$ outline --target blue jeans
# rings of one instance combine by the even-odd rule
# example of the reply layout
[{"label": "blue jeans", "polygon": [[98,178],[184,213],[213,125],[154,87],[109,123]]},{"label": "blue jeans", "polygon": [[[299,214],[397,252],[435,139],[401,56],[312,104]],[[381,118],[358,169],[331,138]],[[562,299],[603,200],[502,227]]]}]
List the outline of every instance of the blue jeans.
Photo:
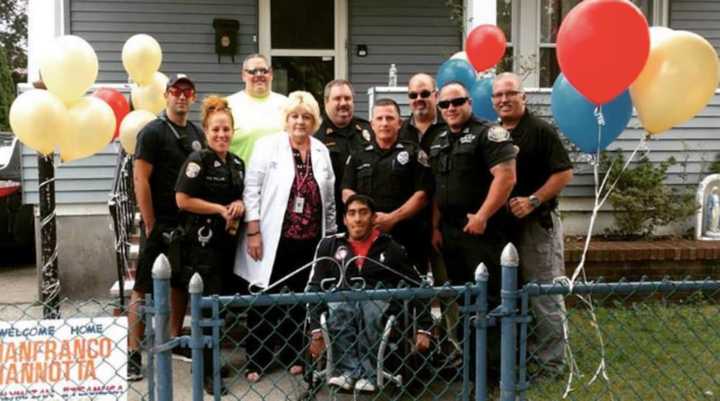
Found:
[{"label": "blue jeans", "polygon": [[331,341],[332,352],[334,360],[335,374],[345,374],[355,379],[364,378],[375,383],[376,379],[377,354],[384,328],[383,317],[389,306],[388,301],[372,301],[336,302],[328,304],[329,314],[328,325]]}]

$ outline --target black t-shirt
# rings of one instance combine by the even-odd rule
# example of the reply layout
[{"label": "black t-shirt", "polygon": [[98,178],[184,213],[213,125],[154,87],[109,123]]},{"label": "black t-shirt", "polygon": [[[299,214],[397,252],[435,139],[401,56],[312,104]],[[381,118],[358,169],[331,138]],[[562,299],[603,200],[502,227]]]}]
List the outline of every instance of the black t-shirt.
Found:
[{"label": "black t-shirt", "polygon": [[199,150],[205,147],[205,139],[202,131],[189,120],[185,127],[177,126],[163,116],[145,125],[138,135],[135,157],[151,164],[153,168],[150,178],[150,187],[154,212],[157,221],[163,223],[174,224],[178,223],[178,210],[175,198],[175,190],[174,185],[177,179],[180,168],[190,153],[195,150]]},{"label": "black t-shirt", "polygon": [[[514,188],[512,196],[521,196],[526,197],[537,191],[555,173],[567,170],[572,168],[572,164],[555,128],[545,121],[533,115],[527,110],[516,127],[510,131],[513,142],[519,149],[516,163],[517,173],[517,182]],[[551,210],[557,207],[557,199],[554,198],[543,203],[542,207],[532,213],[544,210]]]},{"label": "black t-shirt", "polygon": [[[471,118],[457,134],[446,130],[438,136],[430,148],[430,162],[435,179],[435,198],[444,219],[454,225],[463,226],[467,223],[467,213],[476,213],[486,199],[493,177],[489,169],[498,164],[515,158],[516,151],[507,131],[492,123]],[[489,227],[499,228],[503,212],[502,208],[488,222]]]},{"label": "black t-shirt", "polygon": [[358,193],[370,196],[375,202],[379,212],[391,212],[401,206],[417,191],[424,191],[430,195],[432,191],[432,173],[428,167],[421,164],[418,159],[419,155],[419,150],[416,144],[396,142],[391,148],[384,150],[374,143],[365,147],[362,151],[354,152],[348,160],[342,184],[342,189],[350,189]]}]

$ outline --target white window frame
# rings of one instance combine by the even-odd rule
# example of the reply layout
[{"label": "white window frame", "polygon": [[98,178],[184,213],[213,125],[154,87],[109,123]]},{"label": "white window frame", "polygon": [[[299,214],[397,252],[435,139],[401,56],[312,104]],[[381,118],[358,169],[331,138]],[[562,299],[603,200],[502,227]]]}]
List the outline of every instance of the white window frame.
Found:
[{"label": "white window frame", "polygon": [[334,8],[335,12],[334,21],[335,30],[334,35],[334,49],[279,49],[271,47],[271,7],[270,0],[259,0],[258,7],[258,19],[259,29],[258,46],[259,52],[269,58],[271,65],[273,56],[282,57],[332,57],[334,62],[334,75],[335,79],[346,79],[348,72],[347,60],[348,20],[348,0],[334,0]]},{"label": "white window frame", "polygon": [[[535,55],[538,65],[540,61],[540,49],[553,46],[541,45],[540,40],[541,21],[540,16],[540,8],[541,2],[537,0],[528,1],[512,0],[512,18],[511,22],[513,53],[515,60],[520,56],[528,56]],[[486,14],[490,12],[497,14],[496,0],[466,0],[466,12],[465,21],[466,33],[479,22],[490,23]],[[650,26],[669,26],[669,0],[654,0],[653,16],[649,22]],[[535,88],[539,86],[539,72],[536,68],[525,80],[524,85],[529,88]]]}]

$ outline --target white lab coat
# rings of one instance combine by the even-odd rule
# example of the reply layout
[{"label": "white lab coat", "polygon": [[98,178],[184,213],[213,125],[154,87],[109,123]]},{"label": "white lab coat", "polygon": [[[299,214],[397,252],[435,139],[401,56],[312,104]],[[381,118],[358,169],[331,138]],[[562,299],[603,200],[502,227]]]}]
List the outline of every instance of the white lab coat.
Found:
[{"label": "white lab coat", "polygon": [[[261,138],[257,141],[246,173],[243,199],[246,208],[245,221],[259,220],[262,239],[262,260],[254,261],[247,253],[247,236],[243,234],[236,252],[234,272],[252,284],[267,288],[271,276],[292,185],[295,175],[294,161],[287,133],[282,132]],[[322,142],[310,136],[310,147],[313,175],[318,184],[322,202],[322,228],[321,237],[337,232],[334,192],[335,179],[328,150]]]}]

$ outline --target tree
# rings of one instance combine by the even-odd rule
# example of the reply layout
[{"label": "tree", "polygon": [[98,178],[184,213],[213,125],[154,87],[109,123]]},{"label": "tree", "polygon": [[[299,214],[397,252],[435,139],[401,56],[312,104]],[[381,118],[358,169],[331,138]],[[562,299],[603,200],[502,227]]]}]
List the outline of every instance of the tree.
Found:
[{"label": "tree", "polygon": [[0,131],[10,131],[9,120],[9,111],[11,104],[15,97],[15,86],[11,74],[9,65],[6,56],[4,47],[0,47]]},{"label": "tree", "polygon": [[27,0],[0,0],[0,45],[5,49],[7,58],[14,82],[17,83],[25,81],[27,76],[27,40],[28,32],[27,30],[28,20],[26,11],[27,7]]}]

